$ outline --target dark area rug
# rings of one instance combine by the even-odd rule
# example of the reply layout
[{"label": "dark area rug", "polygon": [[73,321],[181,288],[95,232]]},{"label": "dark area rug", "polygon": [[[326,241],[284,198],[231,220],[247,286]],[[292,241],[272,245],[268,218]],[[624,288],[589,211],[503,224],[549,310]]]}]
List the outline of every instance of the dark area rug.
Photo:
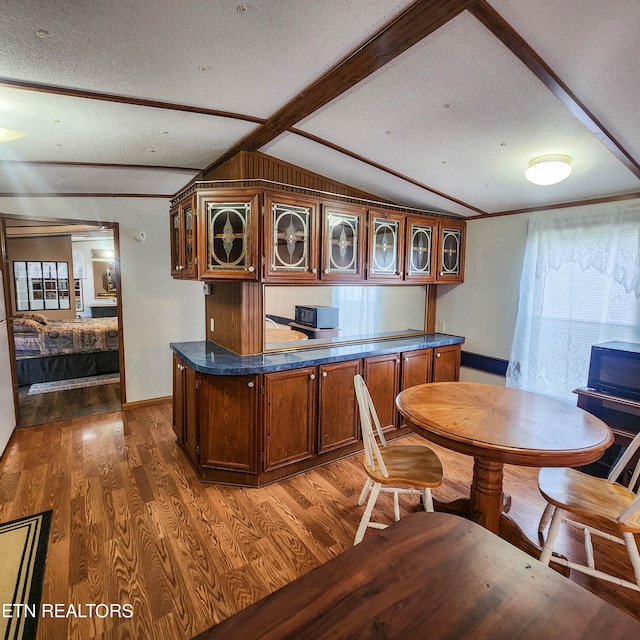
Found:
[{"label": "dark area rug", "polygon": [[7,640],[27,640],[35,638],[39,616],[40,603],[47,552],[52,510],[0,524],[0,605],[2,609],[0,617],[0,638]]}]

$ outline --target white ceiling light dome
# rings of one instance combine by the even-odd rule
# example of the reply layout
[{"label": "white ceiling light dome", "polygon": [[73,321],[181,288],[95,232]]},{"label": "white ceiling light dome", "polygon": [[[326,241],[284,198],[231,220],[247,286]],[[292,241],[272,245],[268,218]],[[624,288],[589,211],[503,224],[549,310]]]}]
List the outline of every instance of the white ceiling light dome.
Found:
[{"label": "white ceiling light dome", "polygon": [[569,177],[572,172],[571,157],[566,155],[557,154],[541,156],[533,159],[529,162],[529,166],[525,173],[525,177],[531,182],[538,185],[550,185],[558,183]]}]

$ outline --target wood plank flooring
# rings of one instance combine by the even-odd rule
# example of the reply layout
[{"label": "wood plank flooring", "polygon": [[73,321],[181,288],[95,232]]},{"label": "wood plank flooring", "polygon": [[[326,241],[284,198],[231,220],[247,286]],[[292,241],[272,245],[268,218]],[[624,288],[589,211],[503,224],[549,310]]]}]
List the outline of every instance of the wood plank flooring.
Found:
[{"label": "wood plank flooring", "polygon": [[122,407],[120,383],[109,384],[68,390],[42,394],[28,395],[30,385],[25,385],[18,388],[20,415],[20,427],[37,425],[55,421],[68,420],[78,417],[102,413],[117,411]]},{"label": "wood plank flooring", "polygon": [[[171,407],[167,404],[82,418],[16,430],[0,462],[0,522],[48,509],[54,509],[42,602],[75,605],[80,613],[90,605],[131,605],[134,614],[129,619],[117,616],[41,618],[37,638],[57,640],[64,638],[156,638],[166,640],[190,638],[350,547],[362,512],[356,503],[364,478],[360,454],[257,490],[201,484],[176,443],[171,426]],[[505,467],[505,488],[512,494],[512,515],[533,539],[544,503],[536,487],[536,470]],[[433,494],[447,501],[467,494],[471,473],[471,459],[434,447],[443,462],[446,483]],[[640,619],[640,595],[580,576],[571,578]],[[391,497],[382,495],[378,520],[390,522],[393,514]],[[400,496],[403,514],[417,509],[416,498]],[[577,555],[575,541],[569,535],[562,538],[565,554]],[[418,436],[409,436],[404,443],[424,443]]]}]

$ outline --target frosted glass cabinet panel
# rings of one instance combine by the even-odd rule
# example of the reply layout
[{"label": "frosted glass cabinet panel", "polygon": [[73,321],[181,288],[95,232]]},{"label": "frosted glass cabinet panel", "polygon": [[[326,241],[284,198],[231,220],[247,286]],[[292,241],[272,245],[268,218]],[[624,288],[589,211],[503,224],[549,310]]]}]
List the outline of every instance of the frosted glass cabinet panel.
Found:
[{"label": "frosted glass cabinet panel", "polygon": [[403,275],[402,258],[404,248],[404,232],[405,216],[385,211],[369,211],[368,229],[369,233],[368,243],[369,251],[367,265],[367,280],[374,280],[387,281],[402,280]]},{"label": "frosted glass cabinet panel", "polygon": [[435,281],[435,264],[438,236],[438,224],[437,220],[419,217],[408,217],[406,238],[407,248],[405,264],[405,279],[415,282],[430,283]]},{"label": "frosted glass cabinet panel", "polygon": [[255,192],[244,192],[236,191],[225,196],[224,192],[216,191],[214,195],[206,192],[198,194],[198,209],[201,213],[202,223],[200,230],[200,251],[199,274],[201,278],[215,278],[256,280],[259,274],[257,249],[258,237],[259,195]]},{"label": "frosted glass cabinet panel", "polygon": [[449,220],[441,220],[439,229],[439,264],[436,276],[436,282],[444,282],[459,283],[463,281],[464,271],[464,259],[465,221]]},{"label": "frosted glass cabinet panel", "polygon": [[318,280],[318,259],[317,255],[318,235],[317,203],[313,200],[292,196],[273,194],[266,194],[264,211],[265,235],[265,252],[267,256],[265,267],[265,278],[271,281],[314,282]]},{"label": "frosted glass cabinet panel", "polygon": [[362,208],[345,205],[323,205],[323,236],[322,279],[326,281],[336,280],[342,281],[363,279],[364,271],[363,267],[364,261],[364,228],[365,212]]}]

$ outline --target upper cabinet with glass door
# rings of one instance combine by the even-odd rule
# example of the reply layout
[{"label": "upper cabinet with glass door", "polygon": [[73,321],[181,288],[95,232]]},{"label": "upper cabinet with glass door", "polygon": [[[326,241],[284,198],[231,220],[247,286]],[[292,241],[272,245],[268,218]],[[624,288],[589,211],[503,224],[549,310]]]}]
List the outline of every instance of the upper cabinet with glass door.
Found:
[{"label": "upper cabinet with glass door", "polygon": [[437,247],[438,239],[438,223],[436,219],[419,216],[408,216],[406,222],[405,280],[414,283],[435,283]]},{"label": "upper cabinet with glass door", "polygon": [[459,283],[463,282],[464,270],[465,232],[466,224],[465,220],[455,220],[441,219],[439,225],[438,266],[437,264],[436,279],[436,283]]},{"label": "upper cabinet with glass door", "polygon": [[199,251],[198,270],[200,279],[230,279],[257,280],[259,275],[258,262],[258,242],[260,194],[256,191],[236,190],[226,192],[221,190],[198,192],[199,230]]},{"label": "upper cabinet with glass door", "polygon": [[345,205],[323,204],[322,259],[322,267],[321,279],[328,282],[333,281],[342,282],[356,280],[362,280],[364,276],[364,232],[365,210],[357,206]]},{"label": "upper cabinet with glass door", "polygon": [[196,223],[195,196],[190,196],[171,209],[170,216],[171,251],[171,273],[173,277],[185,279],[197,279],[196,236]]},{"label": "upper cabinet with glass door", "polygon": [[374,210],[368,212],[368,248],[367,279],[378,281],[401,281],[403,276],[404,233],[405,215],[379,210]]},{"label": "upper cabinet with glass door", "polygon": [[293,282],[316,282],[318,278],[318,205],[316,201],[296,196],[290,196],[273,193],[266,193],[263,219],[265,228],[265,262],[264,275],[266,281]]}]

